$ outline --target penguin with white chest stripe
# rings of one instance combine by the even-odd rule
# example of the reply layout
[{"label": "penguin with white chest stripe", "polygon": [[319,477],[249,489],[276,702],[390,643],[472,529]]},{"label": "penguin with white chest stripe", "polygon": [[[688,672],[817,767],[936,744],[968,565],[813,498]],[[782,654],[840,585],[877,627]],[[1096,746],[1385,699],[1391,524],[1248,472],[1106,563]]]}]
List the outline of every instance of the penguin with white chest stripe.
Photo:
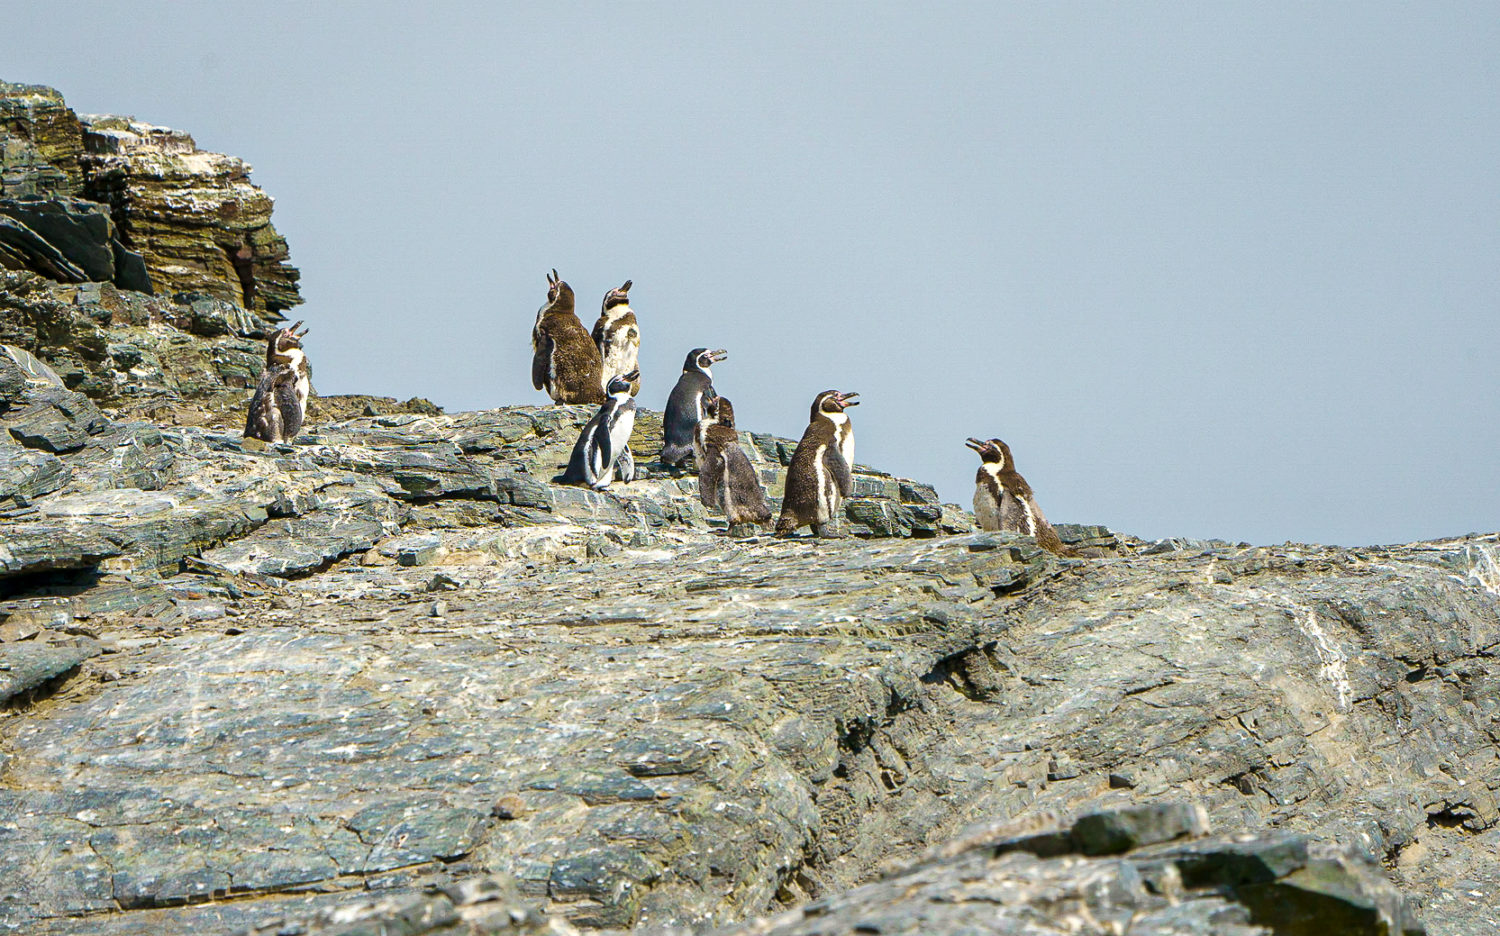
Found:
[{"label": "penguin with white chest stripe", "polygon": [[570,461],[561,479],[562,483],[585,484],[596,490],[604,490],[611,484],[617,471],[622,482],[628,483],[635,479],[634,459],[629,447],[629,440],[634,427],[636,405],[630,393],[631,382],[639,379],[638,370],[612,378],[608,386],[609,397],[583,429],[572,451]]},{"label": "penguin with white chest stripe", "polygon": [[669,396],[663,419],[663,447],[660,457],[661,463],[668,467],[679,468],[694,451],[694,439],[697,427],[705,415],[704,404],[705,394],[712,392],[712,365],[727,358],[727,351],[698,348],[689,352],[683,366],[683,372]]},{"label": "penguin with white chest stripe", "polygon": [[304,324],[300,320],[288,328],[279,329],[268,338],[266,362],[250,404],[243,436],[267,442],[289,441],[299,433],[305,420],[307,404],[310,393],[310,367],[302,347],[302,340],[308,330],[296,331]]},{"label": "penguin with white chest stripe", "polygon": [[811,526],[817,536],[831,536],[835,532],[843,500],[852,494],[854,443],[852,425],[845,409],[858,403],[853,398],[859,394],[829,390],[818,394],[812,405],[810,422],[795,450],[788,469],[782,509],[775,531],[778,536],[788,535],[802,526]]},{"label": "penguin with white chest stripe", "polygon": [[[593,328],[592,337],[598,348],[602,359],[602,378],[606,383],[615,376],[638,370],[640,335],[636,317],[629,304],[628,294],[633,282],[628,280],[620,287],[605,294],[600,315]],[[631,396],[639,395],[640,383],[637,378],[632,384]]]},{"label": "penguin with white chest stripe", "polygon": [[999,439],[981,440],[969,437],[965,444],[978,453],[983,461],[976,475],[976,488],[973,502],[976,521],[982,530],[1020,533],[1034,537],[1039,546],[1057,555],[1072,557],[1079,554],[1063,543],[1038,506],[1030,485],[1016,470],[1009,446]]},{"label": "penguin with white chest stripe", "polygon": [[771,515],[764,491],[753,465],[739,443],[739,437],[734,425],[733,406],[727,398],[713,394],[705,405],[708,411],[698,427],[695,439],[695,456],[698,466],[698,483],[700,500],[706,506],[722,510],[734,536],[746,524],[762,525],[770,521]]}]

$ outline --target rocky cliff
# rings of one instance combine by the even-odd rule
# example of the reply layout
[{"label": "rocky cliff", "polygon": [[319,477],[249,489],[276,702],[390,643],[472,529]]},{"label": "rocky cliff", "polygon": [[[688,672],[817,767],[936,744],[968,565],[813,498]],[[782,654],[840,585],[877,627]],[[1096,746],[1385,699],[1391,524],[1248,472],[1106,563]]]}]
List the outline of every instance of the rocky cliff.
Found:
[{"label": "rocky cliff", "polygon": [[[1500,536],[1365,549],[1137,540],[1095,526],[1061,525],[1060,533],[1095,557],[1059,560],[1023,537],[980,533],[928,486],[861,467],[844,540],[734,538],[696,500],[694,482],[645,461],[646,478],[599,494],[554,483],[588,408],[520,406],[458,415],[367,398],[324,401],[296,443],[265,446],[237,432],[277,288],[168,298],[101,281],[65,282],[31,266],[0,277],[0,635],[0,932],[342,934],[646,932],[659,934],[1034,933],[1165,934],[1479,934],[1499,931]],[[31,90],[22,147],[7,108],[4,175],[75,198],[90,160],[60,102]],[[741,438],[775,499],[783,483],[788,441],[746,432]],[[185,255],[120,239],[152,272]],[[633,444],[648,455],[659,447],[659,418],[643,412]]]}]

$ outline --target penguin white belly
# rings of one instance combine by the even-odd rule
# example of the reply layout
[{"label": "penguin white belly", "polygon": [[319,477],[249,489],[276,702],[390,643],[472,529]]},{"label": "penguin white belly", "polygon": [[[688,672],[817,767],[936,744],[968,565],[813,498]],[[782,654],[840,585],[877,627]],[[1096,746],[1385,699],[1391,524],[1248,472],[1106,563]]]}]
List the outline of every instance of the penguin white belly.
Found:
[{"label": "penguin white belly", "polygon": [[840,452],[844,459],[846,465],[852,475],[854,467],[854,435],[851,427],[847,427],[844,436],[840,441]]},{"label": "penguin white belly", "polygon": [[974,511],[977,523],[980,529],[986,531],[1000,531],[1002,527],[1002,522],[1000,506],[991,490],[985,485],[976,485],[973,503]]},{"label": "penguin white belly", "polygon": [[596,488],[606,488],[614,479],[616,466],[629,442],[633,429],[635,415],[634,406],[619,412],[609,428],[610,449],[611,455],[609,463],[603,466],[595,483]]},{"label": "penguin white belly", "polygon": [[310,394],[310,378],[305,370],[298,374],[294,390],[299,408],[305,418],[307,404]]},{"label": "penguin white belly", "polygon": [[827,523],[836,512],[839,494],[837,480],[828,469],[825,458],[826,454],[826,445],[819,445],[815,453],[815,458],[813,463],[816,482],[816,501],[813,521],[819,524]]},{"label": "penguin white belly", "polygon": [[606,337],[603,361],[603,380],[606,386],[609,380],[616,376],[630,373],[638,367],[639,341],[634,328],[627,328],[623,334],[619,333]]}]

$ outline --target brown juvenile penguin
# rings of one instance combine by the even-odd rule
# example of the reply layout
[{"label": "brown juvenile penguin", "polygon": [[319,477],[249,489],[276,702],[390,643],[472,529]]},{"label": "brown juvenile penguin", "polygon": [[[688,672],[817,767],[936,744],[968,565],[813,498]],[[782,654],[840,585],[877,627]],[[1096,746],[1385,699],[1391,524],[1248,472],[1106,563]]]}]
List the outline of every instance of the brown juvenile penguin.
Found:
[{"label": "brown juvenile penguin", "polygon": [[1057,555],[1073,557],[1078,555],[1073,549],[1064,545],[1056,532],[1044,516],[1027,481],[1017,471],[1008,445],[999,439],[981,440],[970,437],[965,444],[981,456],[982,463],[976,475],[976,488],[973,502],[976,519],[982,530],[1020,533],[1034,537],[1039,546]]},{"label": "brown juvenile penguin", "polygon": [[[620,287],[609,291],[604,297],[601,314],[592,331],[592,338],[598,348],[602,361],[602,378],[606,383],[616,376],[638,370],[640,336],[635,314],[629,305],[628,294],[633,282],[628,280]],[[631,396],[639,395],[640,383],[638,376],[631,385]]]},{"label": "brown juvenile penguin", "polygon": [[843,498],[851,496],[854,447],[852,425],[844,409],[858,403],[852,399],[859,394],[829,390],[819,394],[812,404],[809,424],[797,446],[788,469],[782,511],[776,526],[776,535],[787,535],[802,526],[811,526],[817,536],[834,536]]},{"label": "brown juvenile penguin", "polygon": [[753,465],[741,447],[735,427],[732,403],[726,398],[715,395],[705,400],[706,417],[700,421],[695,437],[694,449],[698,467],[699,495],[703,505],[721,510],[732,528],[745,524],[762,525],[772,520],[764,491]]},{"label": "brown juvenile penguin", "polygon": [[532,334],[533,359],[532,376],[534,388],[546,391],[555,403],[565,404],[580,403],[602,404],[608,399],[602,377],[603,369],[598,349],[576,315],[574,292],[568,284],[560,280],[554,268],[549,278],[548,302],[538,311]]},{"label": "brown juvenile penguin", "polygon": [[300,320],[289,327],[277,330],[268,339],[266,362],[249,407],[243,436],[269,442],[291,441],[298,433],[304,423],[310,388],[310,368],[301,343],[308,330],[296,331],[304,324]]}]

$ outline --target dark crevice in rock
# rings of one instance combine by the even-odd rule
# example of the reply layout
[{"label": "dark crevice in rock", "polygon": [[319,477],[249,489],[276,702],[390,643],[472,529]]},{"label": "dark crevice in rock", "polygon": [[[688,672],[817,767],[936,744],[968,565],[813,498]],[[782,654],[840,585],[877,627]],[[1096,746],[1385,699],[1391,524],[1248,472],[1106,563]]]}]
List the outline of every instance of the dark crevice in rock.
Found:
[{"label": "dark crevice in rock", "polygon": [[919,677],[920,684],[947,686],[973,702],[988,702],[998,697],[1004,690],[1002,671],[1006,668],[996,653],[996,644],[991,642],[981,646],[967,648],[942,658],[930,670]]},{"label": "dark crevice in rock", "polygon": [[0,698],[0,711],[17,712],[26,710],[56,695],[65,685],[82,671],[82,664],[80,663],[36,685],[4,698]]},{"label": "dark crevice in rock", "polygon": [[18,601],[32,598],[73,596],[85,593],[99,584],[105,573],[96,567],[91,568],[50,570],[26,573],[0,578],[0,601]]},{"label": "dark crevice in rock", "polygon": [[1437,811],[1428,813],[1426,819],[1427,828],[1460,829],[1472,833],[1483,831],[1484,826],[1480,825],[1481,821],[1477,813],[1461,805],[1450,805]]}]

